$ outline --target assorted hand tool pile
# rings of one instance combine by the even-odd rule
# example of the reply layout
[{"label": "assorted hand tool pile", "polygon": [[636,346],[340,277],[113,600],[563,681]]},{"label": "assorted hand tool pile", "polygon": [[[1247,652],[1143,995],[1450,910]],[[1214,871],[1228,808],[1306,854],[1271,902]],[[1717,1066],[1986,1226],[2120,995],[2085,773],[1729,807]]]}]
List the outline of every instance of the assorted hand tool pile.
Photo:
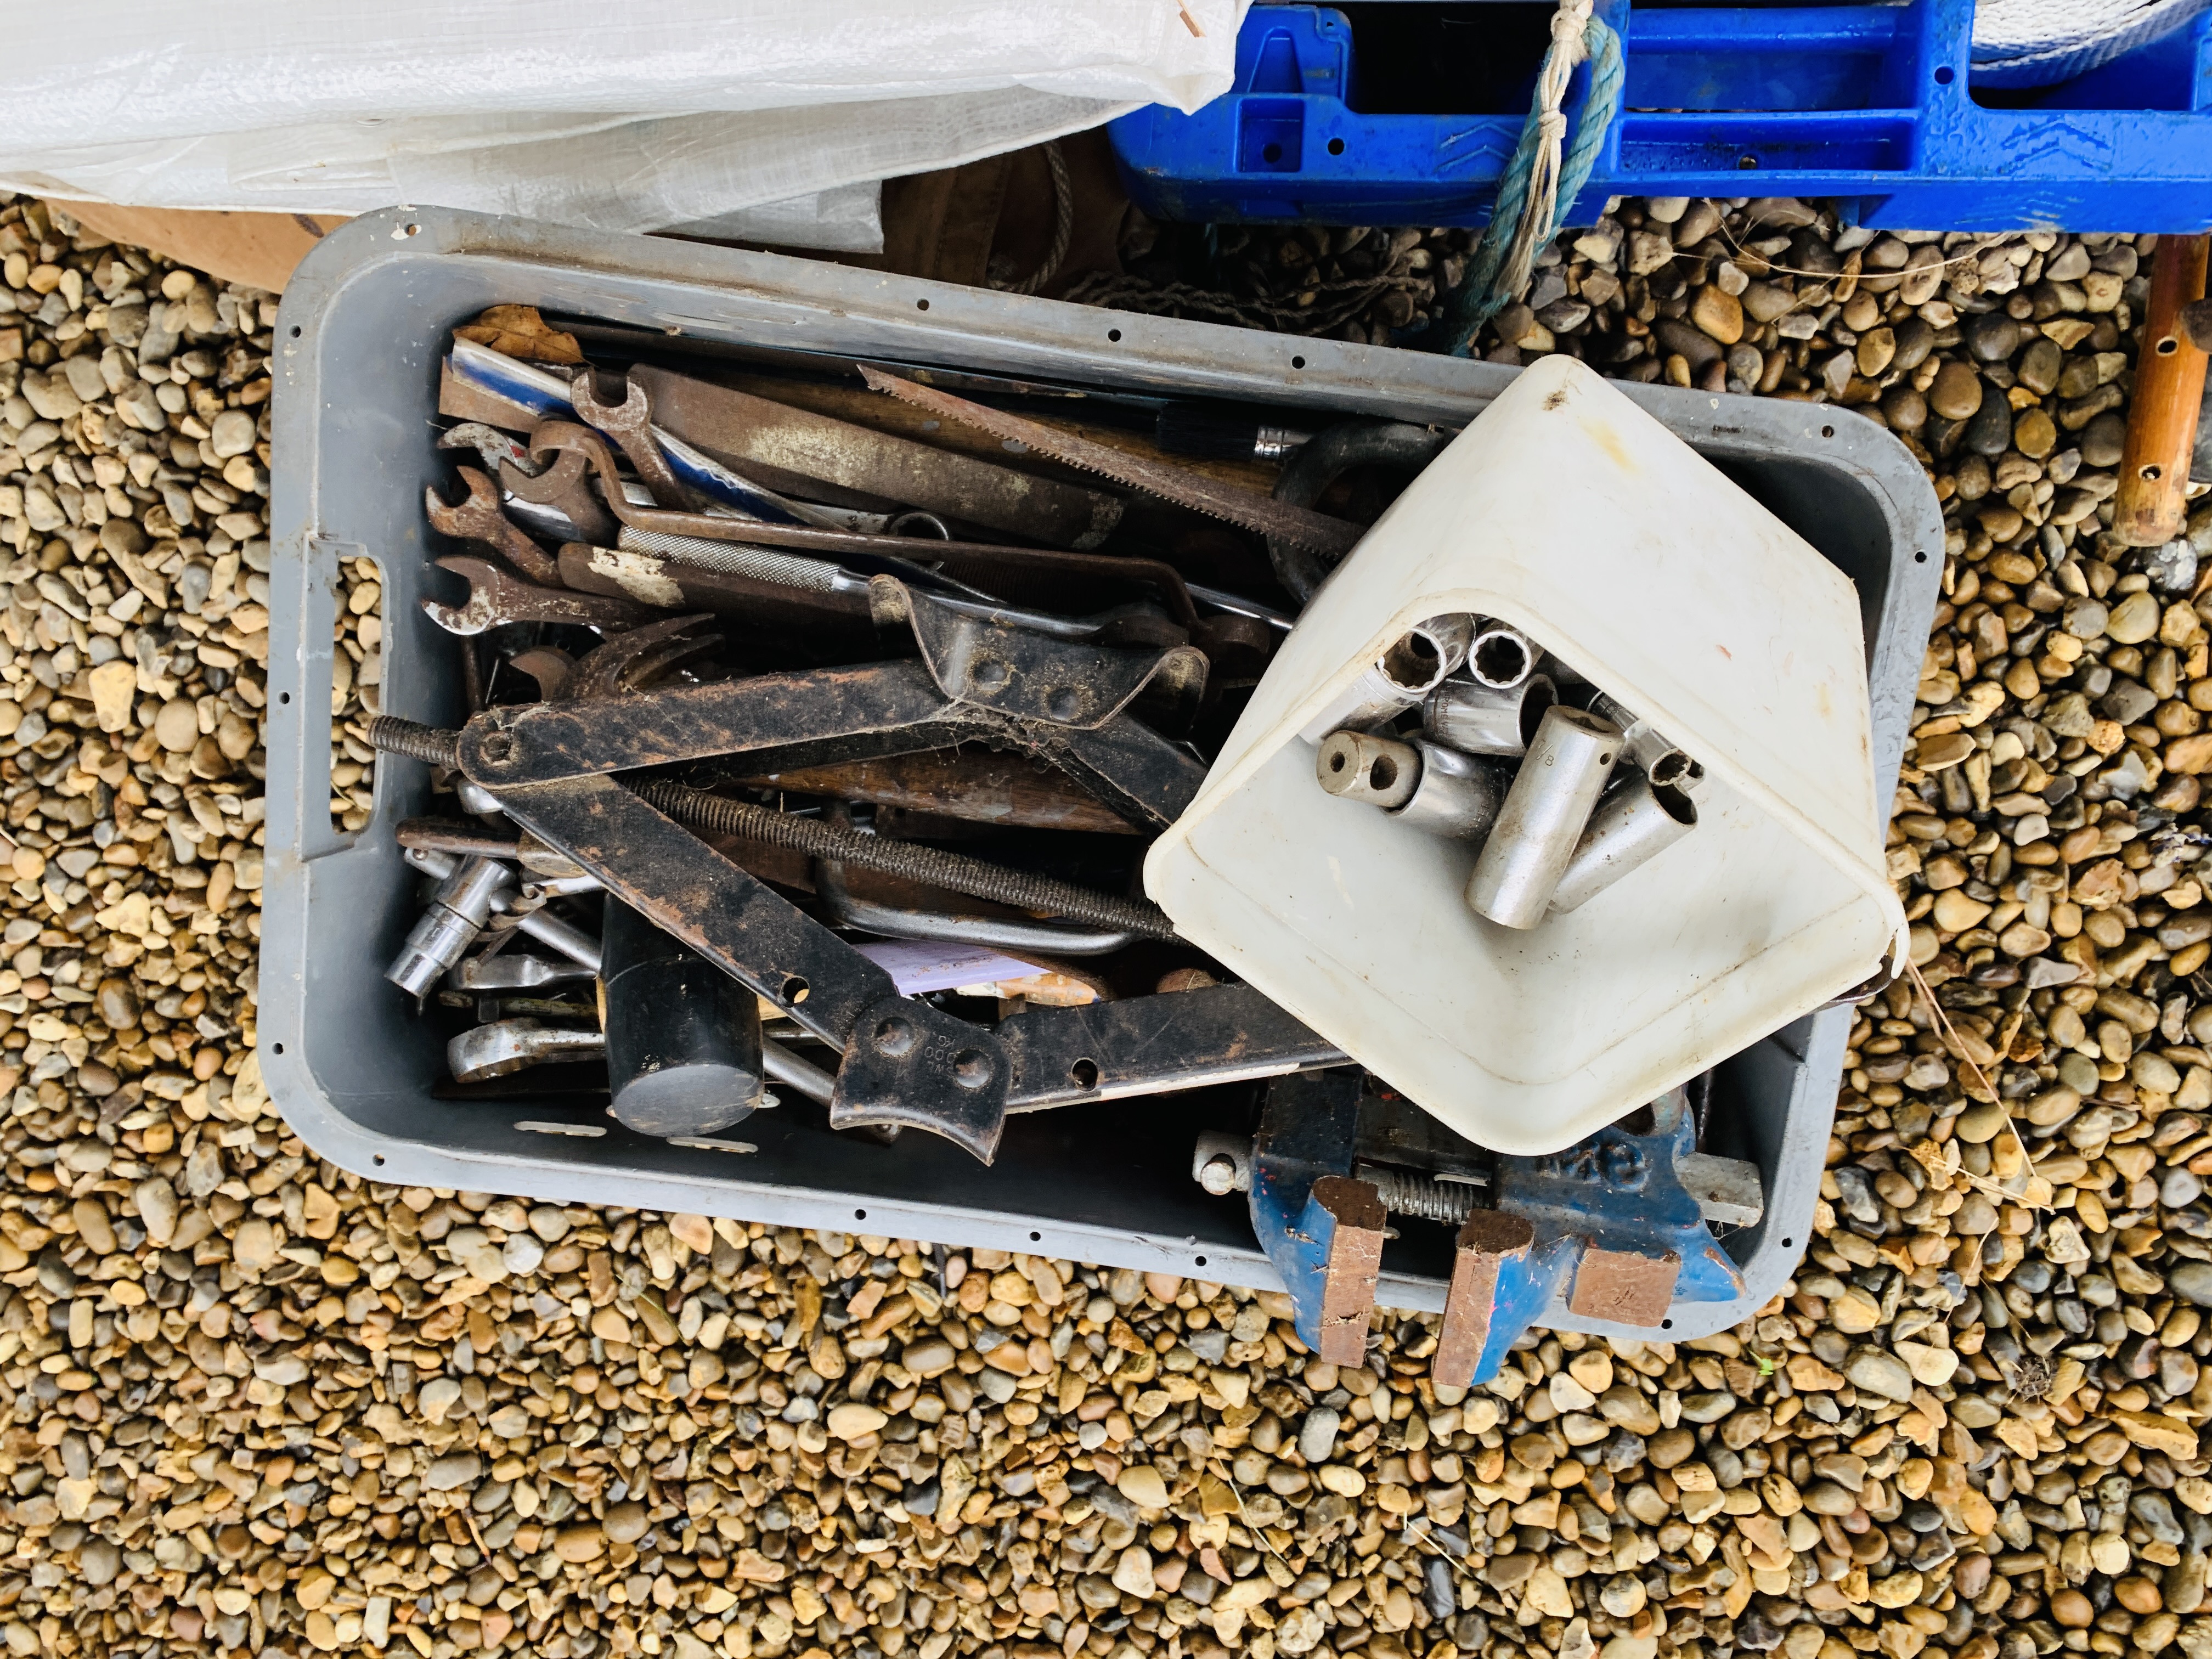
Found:
[{"label": "assorted hand tool pile", "polygon": [[[466,599],[422,609],[456,639],[469,720],[458,732],[380,716],[374,746],[429,763],[451,809],[398,825],[399,848],[424,878],[425,905],[387,977],[455,1027],[447,1050],[455,1100],[598,1092],[626,1128],[703,1149],[784,1090],[825,1108],[827,1127],[882,1139],[927,1128],[988,1162],[1010,1114],[1273,1077],[1266,1121],[1319,1126],[1393,1108],[1342,1053],[1184,940],[1139,885],[1144,848],[1189,804],[1294,612],[1382,504],[1374,460],[1405,477],[1436,453],[1437,434],[1362,422],[1320,434],[1276,477],[1283,416],[940,370],[748,349],[676,360],[659,336],[590,323],[558,334],[528,315],[529,362],[458,334],[441,370],[439,447],[456,460],[458,505],[430,490],[427,510]],[[1504,626],[1449,616],[1408,633],[1320,728],[1322,781],[1446,836],[1489,836],[1471,898],[1481,913],[1520,927],[1596,890],[1686,827],[1696,764]],[[1695,1143],[1678,1109],[1621,1154],[1671,1194],[1662,1278],[1623,1307],[1656,1324],[1686,1255],[1731,1273],[1670,1161]],[[1455,1299],[1466,1369],[1491,1331],[1517,1334],[1550,1298],[1467,1206],[1423,1202],[1407,1213],[1462,1225],[1460,1249],[1519,1300],[1493,1318],[1490,1291]],[[1392,1192],[1430,1191],[1485,1156],[1437,1125],[1394,1139]],[[1364,1273],[1334,1266],[1294,1290],[1306,1326],[1372,1304],[1381,1200]],[[1296,1073],[1335,1068],[1329,1089],[1286,1089]],[[1617,756],[1641,769],[1599,800]],[[1518,781],[1486,769],[1528,751]]]},{"label": "assorted hand tool pile", "polygon": [[1541,650],[1518,629],[1461,614],[1431,618],[1391,645],[1347,695],[1309,729],[1326,731],[1316,754],[1317,778],[1328,793],[1370,804],[1425,832],[1480,845],[1464,896],[1474,913],[1510,928],[1534,928],[1549,915],[1572,911],[1687,834],[1698,822],[1692,795],[1704,769],[1650,725],[1561,664],[1540,673]]}]

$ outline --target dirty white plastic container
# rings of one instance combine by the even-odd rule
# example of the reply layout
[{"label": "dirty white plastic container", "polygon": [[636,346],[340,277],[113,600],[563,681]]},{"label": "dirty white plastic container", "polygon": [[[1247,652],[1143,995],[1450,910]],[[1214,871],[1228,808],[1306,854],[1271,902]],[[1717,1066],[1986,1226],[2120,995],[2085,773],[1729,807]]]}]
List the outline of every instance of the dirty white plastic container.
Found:
[{"label": "dirty white plastic container", "polygon": [[[1563,1148],[1812,1010],[1876,971],[1905,925],[1884,869],[1859,596],[1836,568],[1659,422],[1580,362],[1559,356],[1527,369],[1398,500],[1316,595],[1273,663],[1196,801],[1150,851],[1145,884],[1183,933],[1469,1140],[1528,1156]],[[1501,617],[1656,726],[1707,769],[1696,830],[1581,908],[1522,933],[1476,917],[1462,898],[1477,848],[1428,835],[1318,786],[1315,744],[1299,735],[1392,640],[1424,618],[1455,611]]]}]

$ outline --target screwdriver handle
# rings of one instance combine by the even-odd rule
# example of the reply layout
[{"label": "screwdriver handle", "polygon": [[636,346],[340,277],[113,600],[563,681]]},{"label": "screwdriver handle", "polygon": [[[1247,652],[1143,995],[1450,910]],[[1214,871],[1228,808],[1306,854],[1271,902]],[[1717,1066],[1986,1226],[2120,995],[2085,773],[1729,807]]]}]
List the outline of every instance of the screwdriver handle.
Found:
[{"label": "screwdriver handle", "polygon": [[2114,532],[2124,544],[2159,546],[2183,533],[2191,462],[2207,371],[2207,353],[2192,342],[2181,325],[2181,312],[2206,295],[2208,236],[2160,235],[2154,254],[2144,329],[2115,501]]}]

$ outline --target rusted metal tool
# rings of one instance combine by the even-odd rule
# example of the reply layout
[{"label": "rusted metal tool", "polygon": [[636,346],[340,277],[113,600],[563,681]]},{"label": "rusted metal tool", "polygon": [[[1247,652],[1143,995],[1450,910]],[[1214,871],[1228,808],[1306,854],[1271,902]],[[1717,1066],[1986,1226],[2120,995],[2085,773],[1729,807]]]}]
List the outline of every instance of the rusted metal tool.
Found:
[{"label": "rusted metal tool", "polygon": [[425,487],[426,511],[432,527],[442,535],[483,544],[506,558],[518,570],[537,582],[558,585],[557,563],[502,512],[498,488],[481,470],[464,465],[457,470],[466,492],[464,501],[452,505],[441,499],[434,487]]},{"label": "rusted metal tool", "polygon": [[1103,541],[1121,519],[1122,502],[1102,492],[1041,477],[660,368],[640,365],[630,371],[631,386],[649,392],[656,418],[669,429],[726,464],[769,469],[769,478],[780,488],[804,494],[810,480],[1055,545],[1089,549]]},{"label": "rusted metal tool", "polygon": [[1334,558],[1348,552],[1364,533],[1362,526],[1209,479],[1189,471],[1134,455],[862,365],[860,371],[868,386],[948,419],[962,422],[1073,467],[1096,473],[1200,514],[1285,540]]},{"label": "rusted metal tool", "polygon": [[634,380],[626,380],[623,402],[610,405],[597,398],[592,369],[586,366],[574,373],[568,400],[580,419],[616,441],[660,507],[679,510],[696,504],[694,496],[677,479],[654,433],[651,398],[643,386]]},{"label": "rusted metal tool", "polygon": [[428,599],[420,602],[424,613],[447,631],[462,635],[478,635],[503,623],[519,622],[563,623],[609,630],[629,629],[658,618],[655,612],[628,600],[538,586],[520,580],[503,568],[479,557],[455,555],[438,559],[439,567],[465,577],[471,589],[467,600],[458,607]]},{"label": "rusted metal tool", "polygon": [[1133,826],[1027,756],[963,748],[757,774],[731,781],[745,785],[902,809],[1004,827],[1127,835],[1137,833]]},{"label": "rusted metal tool", "polygon": [[548,1026],[537,1018],[520,1018],[474,1026],[451,1039],[447,1050],[448,1066],[456,1081],[464,1084],[484,1082],[550,1061],[599,1057],[605,1052],[605,1038],[599,1030],[583,1027]]},{"label": "rusted metal tool", "polygon": [[[569,378],[507,357],[483,345],[458,338],[441,368],[440,413],[526,432],[548,419],[565,419],[574,414]],[[806,503],[792,501],[744,477],[663,430],[647,434],[657,441],[666,465],[684,487],[726,507],[765,520],[794,523],[824,522],[827,515]]]},{"label": "rusted metal tool", "polygon": [[[532,453],[542,455],[566,449],[585,454],[596,474],[599,495],[625,529],[637,535],[787,550],[834,562],[860,574],[890,574],[913,586],[960,593],[968,598],[1098,611],[1143,593],[1156,597],[1178,626],[1194,629],[1200,622],[1188,588],[1174,566],[1148,559],[876,534],[806,526],[738,520],[705,514],[637,507],[623,497],[622,479],[605,439],[588,429],[562,422],[541,428]],[[632,550],[678,556],[681,547],[640,540]]]},{"label": "rusted metal tool", "polygon": [[575,661],[556,692],[548,694],[549,702],[576,702],[617,696],[647,690],[679,666],[703,656],[721,643],[720,635],[702,631],[714,622],[710,616],[697,614],[649,621],[613,636]]},{"label": "rusted metal tool", "polygon": [[534,474],[538,468],[530,459],[527,446],[481,421],[465,421],[441,433],[436,446],[442,450],[471,450],[480,455],[486,469],[495,473],[503,465],[513,464],[524,477]]},{"label": "rusted metal tool", "polygon": [[619,530],[617,522],[591,487],[591,463],[586,456],[574,451],[560,451],[552,464],[540,466],[534,473],[513,462],[501,461],[499,470],[500,487],[522,501],[550,508],[568,520],[573,538],[601,543],[611,541]]},{"label": "rusted metal tool", "polygon": [[1340,1054],[1249,987],[1234,985],[1070,1008],[1030,1008],[988,1030],[902,995],[882,969],[684,828],[616,774],[678,764],[765,767],[827,763],[950,746],[968,737],[1037,754],[1134,824],[1157,829],[1181,812],[1203,778],[1200,763],[1130,714],[1139,696],[1186,703],[1201,690],[1205,659],[1191,647],[1131,651],[1054,639],[1006,622],[961,614],[879,578],[894,590],[921,653],[917,659],[642,692],[627,697],[487,709],[458,735],[377,727],[371,740],[406,753],[448,756],[517,822],[599,878],[611,892],[842,1053],[831,1125],[927,1127],[988,1161],[1010,1112],[1271,1075],[1341,1062]]}]

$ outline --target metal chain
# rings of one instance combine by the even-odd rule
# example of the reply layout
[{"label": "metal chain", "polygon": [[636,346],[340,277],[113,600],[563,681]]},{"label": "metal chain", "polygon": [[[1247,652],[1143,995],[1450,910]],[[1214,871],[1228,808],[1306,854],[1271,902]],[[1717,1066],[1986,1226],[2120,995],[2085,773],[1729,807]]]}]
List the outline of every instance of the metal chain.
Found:
[{"label": "metal chain", "polygon": [[1325,283],[1306,291],[1316,295],[1312,304],[1261,298],[1244,299],[1185,283],[1154,284],[1139,277],[1098,272],[1083,279],[1062,296],[1070,302],[1141,313],[1222,322],[1282,332],[1311,335],[1325,332],[1358,315],[1387,292],[1417,289],[1424,279],[1412,275]]}]

